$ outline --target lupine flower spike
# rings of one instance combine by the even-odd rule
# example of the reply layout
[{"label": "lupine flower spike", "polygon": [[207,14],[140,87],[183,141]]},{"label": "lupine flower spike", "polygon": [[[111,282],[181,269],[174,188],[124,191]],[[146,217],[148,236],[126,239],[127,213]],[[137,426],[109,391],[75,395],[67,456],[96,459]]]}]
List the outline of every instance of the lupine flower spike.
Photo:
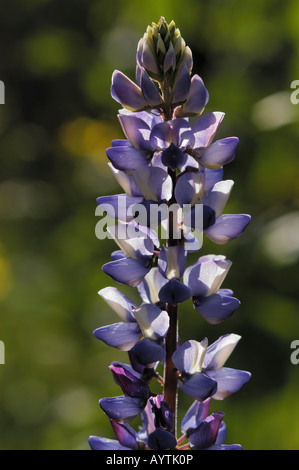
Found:
[{"label": "lupine flower spike", "polygon": [[[162,17],[158,23],[150,25],[137,45],[135,81],[116,69],[112,76],[111,95],[121,106],[117,116],[125,138],[113,141],[107,150],[108,166],[122,189],[119,195],[100,196],[96,201],[116,223],[106,231],[118,246],[102,269],[118,286],[122,284],[138,290],[140,301],[133,302],[114,286],[102,288],[98,294],[118,316],[120,321],[94,329],[94,336],[106,345],[122,351],[124,362],[113,362],[109,367],[116,385],[120,387],[120,395],[113,397],[100,397],[100,407],[110,422],[115,438],[89,436],[89,446],[95,450],[241,450],[240,444],[225,444],[226,428],[222,411],[210,412],[211,402],[216,403],[239,391],[252,375],[247,371],[226,367],[225,363],[241,338],[237,333],[224,334],[211,345],[207,338],[191,339],[181,344],[179,340],[178,321],[179,304],[187,302],[194,322],[205,321],[213,325],[224,322],[239,308],[240,302],[229,288],[222,286],[233,263],[224,256],[211,254],[201,254],[195,262],[189,263],[188,255],[202,249],[198,237],[206,237],[217,245],[226,244],[240,236],[250,222],[249,214],[225,214],[225,208],[234,184],[232,180],[223,180],[223,166],[232,162],[235,157],[239,141],[235,136],[217,139],[216,134],[225,114],[221,112],[203,113],[210,98],[202,77],[192,74],[193,62],[192,53],[174,22],[167,23]],[[194,400],[178,427],[177,395],[179,389]],[[151,392],[151,383],[157,380],[161,387],[160,393]],[[139,415],[142,425],[135,430],[131,422]],[[198,224],[197,213],[202,216]]]}]

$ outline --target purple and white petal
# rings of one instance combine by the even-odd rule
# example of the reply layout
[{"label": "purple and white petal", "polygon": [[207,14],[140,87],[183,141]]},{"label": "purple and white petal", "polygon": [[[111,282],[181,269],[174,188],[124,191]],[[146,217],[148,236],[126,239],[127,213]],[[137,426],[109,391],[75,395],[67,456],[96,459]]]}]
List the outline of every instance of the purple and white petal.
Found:
[{"label": "purple and white petal", "polygon": [[193,298],[193,302],[196,312],[200,314],[209,324],[218,324],[222,322],[226,319],[230,317],[240,306],[240,302],[238,299],[231,296],[221,294],[219,289],[218,294],[213,294],[208,297]]},{"label": "purple and white petal", "polygon": [[127,322],[136,322],[135,318],[132,312],[133,308],[137,308],[136,304],[129,299],[114,287],[108,287],[101,289],[98,293],[113,310],[118,314],[122,321]]},{"label": "purple and white petal", "polygon": [[132,175],[136,183],[140,189],[145,199],[151,201],[157,202],[168,201],[172,198],[172,190],[173,186],[171,178],[166,171],[158,167],[147,166],[133,172]]},{"label": "purple and white petal", "polygon": [[130,236],[135,235],[135,226],[127,224],[120,224],[114,226],[108,227],[107,231],[114,240],[125,254],[127,256],[134,259],[142,259],[146,258],[150,259],[154,252],[154,243],[152,239],[141,236],[134,238]]},{"label": "purple and white petal", "polygon": [[226,181],[221,181],[215,184],[212,189],[210,189],[204,198],[202,203],[207,206],[214,210],[217,219],[222,213],[228,200],[232,190],[234,183],[232,180],[224,180]]},{"label": "purple and white petal", "polygon": [[216,170],[211,170],[207,168],[204,168],[205,176],[205,192],[207,192],[211,189],[212,189],[215,184],[223,180],[223,167],[221,167]]},{"label": "purple and white petal", "polygon": [[202,153],[198,160],[201,165],[210,169],[215,170],[233,161],[239,144],[239,139],[236,137],[229,137],[217,141],[213,143],[206,149]]},{"label": "purple and white petal", "polygon": [[131,175],[124,172],[115,168],[114,167],[110,161],[108,165],[114,176],[116,180],[120,185],[128,196],[135,197],[143,197],[143,196],[139,188]]},{"label": "purple and white petal", "polygon": [[175,351],[172,357],[173,362],[176,367],[180,372],[188,374],[194,374],[202,371],[202,366],[208,343],[206,338],[201,342],[191,340],[187,341]]},{"label": "purple and white petal", "polygon": [[117,396],[119,397],[104,398],[99,401],[99,405],[109,418],[115,420],[123,422],[129,422],[138,415],[139,415],[144,408],[146,404],[146,400],[138,398],[134,398],[126,396]]},{"label": "purple and white petal", "polygon": [[216,370],[220,369],[224,365],[226,361],[233,351],[240,340],[242,336],[235,334],[227,334],[222,336],[208,347],[204,361],[203,366],[204,370]]},{"label": "purple and white petal", "polygon": [[166,334],[168,330],[169,326],[169,316],[167,312],[162,310],[156,306],[148,303],[144,303],[138,308],[134,309],[134,315],[144,337],[149,338],[153,340],[157,340],[163,338]]},{"label": "purple and white petal", "polygon": [[211,241],[215,243],[220,245],[228,243],[232,240],[240,236],[251,221],[251,216],[247,214],[221,214],[216,220],[214,224],[205,229],[204,233]]},{"label": "purple and white petal", "polygon": [[187,172],[182,174],[177,180],[175,191],[175,196],[176,200],[181,207],[188,204],[193,205],[200,202],[204,193],[205,177],[205,173],[203,169],[197,171]]},{"label": "purple and white petal", "polygon": [[194,137],[194,142],[192,154],[193,155],[199,158],[202,154],[202,150],[209,146],[213,140],[220,125],[225,115],[224,113],[220,112],[212,112],[201,117],[196,121],[192,128],[192,130]]},{"label": "purple and white petal", "polygon": [[173,278],[180,279],[183,275],[185,270],[187,259],[187,253],[183,246],[163,246],[159,253],[158,268],[160,272],[163,276],[169,280]]},{"label": "purple and white petal", "polygon": [[114,347],[122,351],[128,351],[139,341],[141,333],[140,329],[137,323],[123,322],[119,323],[116,323],[98,328],[92,333],[96,338],[102,341],[109,346]]},{"label": "purple and white petal", "polygon": [[156,304],[160,302],[159,296],[159,292],[161,288],[167,281],[161,274],[156,267],[151,269],[149,273],[145,276],[142,282],[137,286],[139,293],[141,297],[144,302]]},{"label": "purple and white petal", "polygon": [[184,276],[184,282],[191,290],[193,297],[207,297],[217,292],[225,278],[232,264],[232,263],[223,256],[219,255],[219,256],[202,257],[196,262],[188,268],[186,270]]},{"label": "purple and white petal", "polygon": [[221,400],[240,390],[242,386],[250,380],[251,376],[249,372],[241,370],[222,367],[221,369],[215,371],[213,370],[207,372],[208,375],[217,382],[217,392],[212,397],[217,400]]},{"label": "purple and white petal", "polygon": [[143,96],[140,88],[132,81],[125,75],[121,71],[115,70],[112,75],[111,96],[118,102],[128,109],[132,111],[138,111],[147,108],[148,104],[146,100]]}]

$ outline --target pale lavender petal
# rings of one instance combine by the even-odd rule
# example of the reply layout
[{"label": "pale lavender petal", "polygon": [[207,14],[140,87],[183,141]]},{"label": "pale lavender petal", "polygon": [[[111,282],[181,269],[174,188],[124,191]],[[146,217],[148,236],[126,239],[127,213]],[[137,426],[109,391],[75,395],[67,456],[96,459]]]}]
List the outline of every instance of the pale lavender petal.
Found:
[{"label": "pale lavender petal", "polygon": [[245,214],[223,214],[217,218],[215,223],[206,229],[205,230],[205,235],[213,242],[220,245],[225,244],[238,237],[241,235],[250,222],[252,216]]},{"label": "pale lavender petal", "polygon": [[209,346],[208,346],[203,364],[204,370],[217,370],[221,368],[225,363],[228,358],[231,354],[240,340],[242,336],[235,334],[227,334],[222,336],[217,340]]},{"label": "pale lavender petal", "polygon": [[149,140],[151,131],[149,125],[143,120],[135,115],[136,114],[119,113],[118,118],[120,122],[123,131],[130,143],[137,149],[148,151],[151,151],[151,146]]},{"label": "pale lavender petal", "polygon": [[201,371],[202,365],[206,350],[207,345],[207,341],[206,339],[201,342],[196,341],[192,340],[187,341],[177,349],[174,353],[172,357],[173,362],[176,367],[180,372],[188,374],[194,374]]},{"label": "pale lavender petal", "polygon": [[118,194],[120,195],[104,196],[97,198],[97,203],[107,214],[110,218],[118,219],[129,222],[134,219],[134,205],[143,203],[144,197],[131,197],[125,194]]},{"label": "pale lavender petal", "polygon": [[121,71],[115,70],[112,75],[111,96],[118,102],[128,109],[134,111],[142,110],[148,107],[148,104],[146,100],[143,96],[140,88],[125,75]]},{"label": "pale lavender petal", "polygon": [[192,76],[190,91],[186,103],[182,107],[182,113],[184,114],[193,115],[200,114],[203,110],[207,103],[209,99],[209,95],[207,90],[202,79],[197,75]]},{"label": "pale lavender petal", "polygon": [[[224,113],[218,112],[212,112],[201,117],[196,121],[192,128],[192,131],[195,139],[193,147],[193,152],[196,156],[200,157],[203,149],[210,145],[213,140],[218,129],[224,117]],[[196,153],[198,149],[199,153]]]},{"label": "pale lavender petal", "polygon": [[148,165],[151,154],[145,151],[136,149],[132,146],[116,146],[107,149],[106,152],[107,156],[115,168],[119,170],[126,171],[130,171],[138,169]]},{"label": "pale lavender petal", "polygon": [[201,170],[191,172],[187,172],[183,174],[177,179],[177,183],[175,189],[175,196],[176,200],[181,207],[188,204],[193,205],[200,202],[203,194],[205,181],[205,174],[203,169],[199,169]]},{"label": "pale lavender petal", "polygon": [[141,297],[144,302],[151,303],[155,304],[160,303],[159,295],[158,295],[161,288],[167,281],[161,274],[157,268],[152,268],[148,274],[144,278],[142,282],[137,286],[139,293]]},{"label": "pale lavender petal", "polygon": [[128,196],[134,197],[138,197],[143,196],[139,188],[131,175],[124,172],[115,168],[114,167],[111,162],[110,163],[109,161],[108,166],[112,172],[116,180],[120,185]]},{"label": "pale lavender petal", "polygon": [[180,279],[183,275],[185,270],[187,258],[187,253],[183,246],[169,246],[167,247],[163,246],[159,253],[158,268],[160,272],[165,278],[169,279],[175,278]]},{"label": "pale lavender petal", "polygon": [[88,440],[88,442],[91,448],[91,450],[131,450],[130,448],[122,446],[119,442],[118,440],[103,438],[95,436],[90,436]]},{"label": "pale lavender petal", "polygon": [[157,202],[168,201],[172,198],[172,190],[173,186],[171,178],[166,171],[158,167],[147,166],[133,172],[132,175],[137,184],[146,200]]},{"label": "pale lavender petal", "polygon": [[123,258],[104,264],[102,268],[104,272],[114,279],[116,282],[126,284],[132,287],[136,287],[142,280],[146,274],[150,271],[151,267],[149,262],[143,262],[143,260],[127,258]]},{"label": "pale lavender petal", "polygon": [[240,390],[242,386],[250,380],[251,376],[249,372],[241,370],[222,367],[221,369],[214,371],[208,371],[207,374],[213,379],[217,382],[217,392],[212,397],[217,400],[221,400]]},{"label": "pale lavender petal", "polygon": [[205,176],[205,191],[207,191],[211,189],[215,184],[223,180],[223,167],[219,167],[221,168],[215,170],[211,170],[207,168],[204,168]]},{"label": "pale lavender petal", "polygon": [[208,297],[203,297],[199,299],[193,297],[193,302],[196,312],[200,314],[209,324],[218,324],[222,322],[229,317],[238,309],[240,305],[240,301],[234,297],[230,296],[222,295],[218,290],[218,294],[213,294]]},{"label": "pale lavender petal", "polygon": [[120,350],[125,351],[129,350],[139,341],[141,333],[140,329],[137,323],[123,322],[125,323],[117,323],[101,327],[95,330],[93,334],[96,338],[102,341],[109,346],[114,347]]},{"label": "pale lavender petal", "polygon": [[233,161],[239,144],[239,140],[236,136],[223,139],[219,140],[211,144],[208,148],[203,151],[198,160],[200,164],[210,169],[214,170],[220,168],[220,167]]}]

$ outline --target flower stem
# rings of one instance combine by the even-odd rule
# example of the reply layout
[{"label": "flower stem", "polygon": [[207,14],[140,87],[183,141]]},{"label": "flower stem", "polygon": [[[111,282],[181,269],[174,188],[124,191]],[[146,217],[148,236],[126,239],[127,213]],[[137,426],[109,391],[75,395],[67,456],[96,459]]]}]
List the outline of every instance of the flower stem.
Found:
[{"label": "flower stem", "polygon": [[[172,358],[173,355],[176,350],[178,342],[178,305],[172,304],[167,304],[167,310],[169,317],[169,323],[170,321],[168,332],[166,336],[166,356],[164,370],[164,398],[166,402],[174,412],[174,435],[176,435],[176,421],[177,399],[177,371],[173,363]],[[169,213],[168,228],[168,246],[172,246],[177,245],[179,240],[174,237],[173,228],[173,214],[171,210]],[[173,182],[173,196],[170,202],[170,204],[175,201],[174,192],[176,181],[176,171],[170,169],[168,170]]]}]

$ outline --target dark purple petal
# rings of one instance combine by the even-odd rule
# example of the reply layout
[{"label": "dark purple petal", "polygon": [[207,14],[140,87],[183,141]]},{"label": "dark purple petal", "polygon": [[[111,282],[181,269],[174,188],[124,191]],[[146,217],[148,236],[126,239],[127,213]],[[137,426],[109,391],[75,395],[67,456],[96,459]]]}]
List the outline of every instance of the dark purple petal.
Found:
[{"label": "dark purple petal", "polygon": [[160,394],[155,397],[151,397],[150,400],[152,407],[153,412],[155,416],[155,427],[161,427],[171,432],[173,432],[175,425],[175,415],[172,409],[168,405],[165,401],[163,395]]},{"label": "dark purple petal", "polygon": [[166,450],[175,449],[177,442],[173,434],[166,430],[162,428],[158,428],[148,436],[148,445],[151,450]]},{"label": "dark purple petal", "polygon": [[178,104],[184,102],[187,98],[189,94],[191,85],[191,80],[190,73],[186,64],[182,63],[175,83],[173,95],[173,100],[172,100],[174,104]]},{"label": "dark purple petal", "polygon": [[223,214],[217,218],[214,224],[205,229],[205,235],[213,242],[220,245],[225,244],[238,237],[241,235],[250,222],[252,216],[245,214]]},{"label": "dark purple petal", "polygon": [[206,419],[209,414],[210,397],[205,400],[201,402],[196,400],[187,411],[181,423],[181,433],[189,433],[191,429],[194,429],[198,427],[200,423]]},{"label": "dark purple petal", "polygon": [[136,322],[136,321],[132,312],[132,308],[137,308],[136,304],[129,299],[115,288],[113,287],[108,287],[101,289],[98,293],[105,301],[120,317],[123,321],[128,322]]},{"label": "dark purple petal", "polygon": [[141,413],[144,408],[146,404],[146,400],[138,398],[134,398],[126,396],[117,396],[119,397],[104,398],[99,401],[99,405],[109,418],[115,420],[125,422],[129,422],[139,414]]},{"label": "dark purple petal", "polygon": [[123,322],[125,323],[116,323],[98,328],[93,333],[94,336],[108,345],[124,351],[130,350],[139,340],[141,333],[140,329],[137,323]]},{"label": "dark purple petal", "polygon": [[129,141],[125,139],[115,139],[114,141],[113,139],[111,143],[112,147],[126,146],[131,147],[131,145]]},{"label": "dark purple petal", "polygon": [[107,156],[112,163],[115,168],[124,171],[130,171],[138,169],[148,165],[150,156],[149,152],[144,151],[136,149],[131,146],[121,146],[117,147],[112,147],[107,149],[106,152]]},{"label": "dark purple petal", "polygon": [[88,440],[91,450],[131,450],[130,448],[122,446],[119,442],[118,440],[103,438],[95,436],[90,436]]},{"label": "dark purple petal", "polygon": [[151,151],[151,146],[149,142],[150,134],[151,131],[149,125],[145,121],[138,117],[134,114],[130,113],[125,113],[121,112],[118,116],[122,129],[127,138],[133,147],[140,150]]},{"label": "dark purple petal", "polygon": [[154,83],[150,78],[144,68],[141,72],[141,89],[144,97],[149,104],[153,107],[154,107],[158,106],[162,104],[162,100],[158,90]]},{"label": "dark purple petal", "polygon": [[118,260],[117,260],[104,264],[102,268],[104,272],[114,279],[117,283],[121,283],[126,284],[132,287],[136,287],[140,283],[144,277],[151,269],[149,261],[137,259],[127,258],[123,258]]},{"label": "dark purple petal", "polygon": [[198,427],[191,432],[188,438],[191,445],[194,449],[198,450],[202,449],[207,449],[215,443],[220,426],[224,416],[224,413],[220,412],[216,412],[209,416],[201,423],[200,423]]},{"label": "dark purple petal", "polygon": [[251,376],[249,372],[241,370],[223,367],[218,370],[211,370],[207,371],[208,375],[217,382],[217,391],[213,398],[217,400],[221,400],[240,390],[242,386],[250,380]]},{"label": "dark purple petal", "polygon": [[125,365],[115,362],[114,361],[109,368],[113,374],[115,380],[122,390],[124,395],[133,397],[134,398],[143,398],[147,400],[149,398],[150,392],[148,385],[141,379],[140,380],[139,374],[135,374],[131,371]]},{"label": "dark purple petal", "polygon": [[200,157],[203,149],[210,145],[214,138],[219,126],[224,118],[224,113],[218,112],[212,112],[201,117],[196,121],[192,128],[192,130],[194,137],[194,142],[192,156]]},{"label": "dark purple petal", "polygon": [[197,75],[193,75],[191,82],[190,91],[186,103],[182,107],[182,109],[178,111],[179,115],[195,115],[201,113],[208,102],[209,98],[209,95],[207,90],[202,79]]},{"label": "dark purple petal", "polygon": [[164,150],[163,149],[161,160],[164,165],[169,168],[174,170],[183,166],[185,162],[187,157],[180,148],[175,145],[172,142],[169,147]]},{"label": "dark purple petal", "polygon": [[150,367],[156,363],[156,362],[164,360],[166,353],[164,348],[159,343],[148,338],[145,338],[140,341],[132,348],[131,352],[136,360],[141,364]]},{"label": "dark purple petal", "polygon": [[142,110],[148,107],[148,104],[146,100],[143,96],[140,88],[126,76],[122,73],[119,70],[114,71],[112,76],[111,95],[114,99],[128,109],[134,111]]},{"label": "dark purple petal", "polygon": [[120,423],[114,420],[111,420],[111,424],[117,438],[120,444],[125,447],[129,448],[133,450],[137,450],[138,448],[138,435],[133,428],[132,428],[127,424],[124,423]]},{"label": "dark purple petal", "polygon": [[200,164],[208,168],[213,170],[217,169],[226,164],[232,162],[235,156],[239,142],[239,138],[235,137],[224,138],[213,143],[206,149],[203,152],[198,160]]},{"label": "dark purple petal", "polygon": [[161,302],[176,304],[181,303],[187,300],[191,297],[191,293],[190,289],[179,280],[172,278],[160,289],[159,294],[159,298]]},{"label": "dark purple petal", "polygon": [[211,377],[203,373],[197,372],[192,375],[182,384],[182,388],[183,392],[199,400],[205,400],[210,397],[214,397],[217,390],[217,381]]},{"label": "dark purple petal", "polygon": [[213,294],[208,297],[197,298],[193,298],[193,302],[196,312],[200,314],[209,324],[218,324],[220,323],[229,317],[237,310],[240,305],[240,301],[238,299],[231,296],[223,295],[218,291],[218,294]]},{"label": "dark purple petal", "polygon": [[128,221],[133,220],[134,210],[134,205],[143,203],[143,197],[131,197],[124,194],[118,194],[120,195],[104,196],[97,198],[97,204],[106,212],[108,216],[115,219],[119,219],[124,221]]}]

